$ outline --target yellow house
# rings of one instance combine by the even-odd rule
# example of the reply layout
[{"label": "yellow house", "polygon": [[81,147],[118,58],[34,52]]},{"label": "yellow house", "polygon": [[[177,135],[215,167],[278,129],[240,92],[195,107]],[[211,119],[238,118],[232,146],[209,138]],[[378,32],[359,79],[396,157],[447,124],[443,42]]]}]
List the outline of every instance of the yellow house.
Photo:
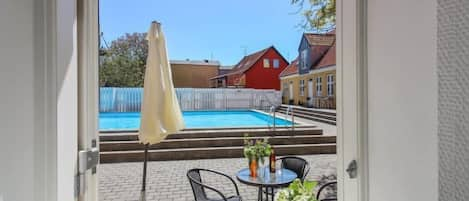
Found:
[{"label": "yellow house", "polygon": [[335,34],[330,33],[328,34],[303,34],[302,42],[299,49],[300,54],[280,75],[282,95],[282,102],[285,104],[299,105],[307,107],[335,109],[336,100],[336,62]]}]

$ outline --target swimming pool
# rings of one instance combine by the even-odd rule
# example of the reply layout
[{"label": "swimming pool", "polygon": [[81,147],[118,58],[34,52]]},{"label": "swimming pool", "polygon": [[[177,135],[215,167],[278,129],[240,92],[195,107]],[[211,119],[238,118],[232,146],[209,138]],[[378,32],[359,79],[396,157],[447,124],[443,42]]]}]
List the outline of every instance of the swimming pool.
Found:
[{"label": "swimming pool", "polygon": [[[248,110],[244,111],[193,111],[183,112],[183,117],[185,122],[186,128],[225,128],[248,127],[265,127],[272,124],[273,117],[269,115],[259,112]],[[134,112],[126,112],[124,113],[100,113],[99,118],[99,126],[100,130],[138,130],[140,123],[140,113]],[[276,117],[275,122],[277,126],[285,126],[292,125],[290,121]]]}]

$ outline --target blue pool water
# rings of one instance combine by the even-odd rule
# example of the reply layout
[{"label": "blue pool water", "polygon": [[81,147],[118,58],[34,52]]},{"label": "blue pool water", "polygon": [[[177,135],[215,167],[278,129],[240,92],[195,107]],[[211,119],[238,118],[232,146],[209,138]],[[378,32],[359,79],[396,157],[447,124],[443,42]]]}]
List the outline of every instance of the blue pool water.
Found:
[{"label": "blue pool water", "polygon": [[[189,112],[183,112],[183,117],[185,122],[186,128],[221,128],[244,127],[265,127],[269,124],[272,124],[273,117],[265,114],[253,111],[191,111]],[[99,118],[99,124],[100,130],[138,130],[140,123],[140,113],[128,112],[123,113],[100,113]],[[291,125],[290,121],[278,118],[275,119],[276,125],[283,126]]]}]

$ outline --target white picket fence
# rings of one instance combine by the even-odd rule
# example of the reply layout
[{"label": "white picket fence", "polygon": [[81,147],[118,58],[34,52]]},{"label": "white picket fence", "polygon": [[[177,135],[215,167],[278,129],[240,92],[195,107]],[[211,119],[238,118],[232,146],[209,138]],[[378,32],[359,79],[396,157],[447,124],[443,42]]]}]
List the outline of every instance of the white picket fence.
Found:
[{"label": "white picket fence", "polygon": [[[272,106],[279,106],[281,103],[281,92],[274,90],[242,89],[216,88],[176,88],[176,93],[180,106],[183,111],[212,110],[254,109],[267,110]],[[140,111],[143,88],[108,88],[104,87],[100,89],[100,112],[136,112]]]}]

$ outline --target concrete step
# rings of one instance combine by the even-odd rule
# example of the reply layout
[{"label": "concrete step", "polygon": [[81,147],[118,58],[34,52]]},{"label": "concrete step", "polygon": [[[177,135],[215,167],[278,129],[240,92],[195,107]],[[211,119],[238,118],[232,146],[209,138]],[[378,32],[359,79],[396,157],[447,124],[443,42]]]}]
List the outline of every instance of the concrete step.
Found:
[{"label": "concrete step", "polygon": [[[321,114],[332,116],[336,116],[336,111],[334,110],[320,109],[312,108],[297,106],[291,106],[295,109],[293,110],[298,110],[310,112]],[[290,105],[282,105],[278,108],[282,108],[285,109]]]},{"label": "concrete step", "polygon": [[[326,119],[318,117],[311,115],[307,115],[299,113],[296,113],[295,111],[294,116],[299,117],[306,119],[308,119],[314,121],[325,123],[333,125],[336,125],[336,121],[334,120]],[[281,113],[286,114],[286,112],[282,111],[278,111]]]},{"label": "concrete step", "polygon": [[[270,129],[242,129],[218,130],[200,130],[184,131],[174,134],[169,135],[166,139],[182,139],[205,138],[211,138],[234,137],[244,137],[245,134],[249,134],[249,136],[254,137],[267,137],[275,135],[276,136],[282,136],[305,135],[322,135],[322,129],[318,128],[303,128],[299,127],[292,131],[290,128],[286,129],[282,128],[277,128],[275,132]],[[138,133],[134,132],[130,133],[120,133],[115,132],[111,133],[100,133],[100,142],[111,141],[138,141]]]},{"label": "concrete step", "polygon": [[[318,113],[313,112],[304,110],[294,109],[294,114],[300,114],[309,116],[313,116],[319,118],[330,120],[336,121],[336,116],[329,115]],[[285,114],[287,109],[285,108],[279,108],[277,111]]]},{"label": "concrete step", "polygon": [[[244,137],[225,137],[223,138],[203,138],[181,139],[167,139],[157,144],[150,146],[150,149],[169,149],[192,148],[221,147],[244,146]],[[275,146],[278,145],[311,144],[336,143],[336,136],[304,135],[296,136],[276,136],[269,139],[269,143]],[[143,150],[145,146],[138,141],[105,141],[100,143],[100,151],[120,151]],[[249,137],[249,139],[263,139],[258,137]]]},{"label": "concrete step", "polygon": [[[232,146],[230,147],[219,147],[197,148],[164,149],[149,150],[149,160],[152,161],[181,160],[202,159],[225,158],[243,158],[243,146]],[[275,146],[276,155],[280,156],[285,155],[296,155],[319,154],[336,154],[336,143],[329,143],[327,144],[307,144],[285,145],[279,145]],[[144,150],[136,150],[132,151],[122,151],[100,152],[100,162],[103,163],[132,162],[139,162],[143,161],[144,154]]]}]

